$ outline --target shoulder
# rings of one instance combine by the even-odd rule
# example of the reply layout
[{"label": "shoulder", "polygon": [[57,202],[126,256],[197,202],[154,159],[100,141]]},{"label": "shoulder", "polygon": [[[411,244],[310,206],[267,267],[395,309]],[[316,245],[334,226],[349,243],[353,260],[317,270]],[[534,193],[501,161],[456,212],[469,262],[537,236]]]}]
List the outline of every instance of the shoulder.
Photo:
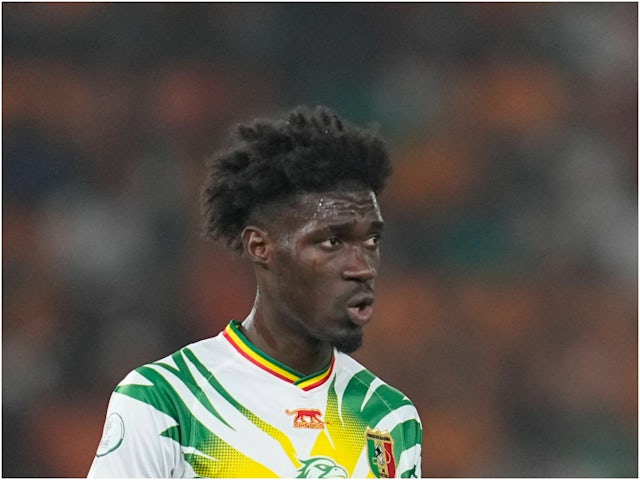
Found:
[{"label": "shoulder", "polygon": [[211,372],[223,365],[228,357],[224,350],[224,343],[217,336],[190,344],[165,357],[153,362],[145,364],[129,372],[115,388],[115,392],[151,405],[161,410],[170,409],[170,404],[181,398],[186,399],[197,393],[200,384],[210,376]]},{"label": "shoulder", "polygon": [[147,372],[154,371],[162,373],[167,373],[180,376],[181,373],[185,373],[185,369],[192,369],[202,365],[209,369],[214,368],[224,362],[228,355],[225,349],[225,342],[220,342],[220,335],[208,338],[194,342],[183,347],[171,354],[149,363],[140,366],[128,373],[121,383],[125,384],[140,378],[140,376],[147,377]]},{"label": "shoulder", "polygon": [[396,410],[405,407],[406,410],[414,413],[409,414],[418,418],[417,410],[412,402],[403,392],[381,379],[357,361],[348,355],[338,352],[336,360],[338,367],[336,382],[336,388],[344,391],[344,394],[354,395],[358,396],[363,395],[364,404],[363,408],[367,405],[376,405],[376,408],[384,408],[390,410]]},{"label": "shoulder", "polygon": [[405,466],[407,462],[411,463],[405,451],[419,456],[422,442],[422,423],[417,409],[410,399],[401,391],[382,380],[354,359],[344,354],[339,354],[338,360],[340,367],[340,372],[335,381],[336,396],[340,397],[340,404],[352,412],[356,412],[369,427],[369,431],[374,435],[376,431],[389,433],[396,443],[398,457],[402,463],[404,469],[408,471],[413,465]]}]

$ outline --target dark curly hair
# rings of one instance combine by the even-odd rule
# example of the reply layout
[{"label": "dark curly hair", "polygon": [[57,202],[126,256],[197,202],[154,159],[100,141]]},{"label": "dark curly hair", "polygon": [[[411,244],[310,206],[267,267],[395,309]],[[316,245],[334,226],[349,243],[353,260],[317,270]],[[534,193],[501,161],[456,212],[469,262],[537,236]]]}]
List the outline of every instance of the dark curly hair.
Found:
[{"label": "dark curly hair", "polygon": [[277,201],[285,200],[303,192],[323,192],[348,186],[363,187],[377,194],[382,191],[391,172],[390,160],[383,140],[373,129],[353,126],[326,107],[320,106],[312,109],[302,106],[291,111],[286,119],[268,120],[256,120],[247,125],[240,125],[236,127],[237,142],[230,149],[214,157],[207,165],[207,178],[201,194],[201,208],[204,219],[203,235],[212,239],[223,238],[232,250],[241,251],[240,234],[251,219],[254,211]]}]

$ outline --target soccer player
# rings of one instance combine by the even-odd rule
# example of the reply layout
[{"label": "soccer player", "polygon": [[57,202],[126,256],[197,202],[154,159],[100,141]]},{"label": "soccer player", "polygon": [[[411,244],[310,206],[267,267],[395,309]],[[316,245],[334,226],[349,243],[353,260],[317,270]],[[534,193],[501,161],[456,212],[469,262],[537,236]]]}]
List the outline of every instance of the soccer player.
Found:
[{"label": "soccer player", "polygon": [[420,477],[422,428],[416,409],[407,397],[381,380],[348,355],[361,345],[364,326],[371,320],[383,222],[377,198],[392,170],[383,140],[373,130],[352,126],[325,107],[298,107],[284,119],[260,120],[238,128],[236,144],[212,160],[201,198],[206,237],[223,240],[253,264],[257,286],[254,307],[243,321],[232,320],[217,336],[194,343],[161,360],[135,369],[116,387],[108,407],[105,429],[88,476],[115,477]]}]

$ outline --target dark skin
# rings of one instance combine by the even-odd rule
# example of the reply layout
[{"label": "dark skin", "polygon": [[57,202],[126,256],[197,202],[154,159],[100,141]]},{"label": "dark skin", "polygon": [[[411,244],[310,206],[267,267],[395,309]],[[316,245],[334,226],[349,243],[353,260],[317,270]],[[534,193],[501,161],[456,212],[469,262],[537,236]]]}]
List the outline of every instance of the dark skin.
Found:
[{"label": "dark skin", "polygon": [[366,189],[299,194],[269,222],[245,227],[241,235],[245,255],[254,265],[257,283],[257,293],[253,309],[241,326],[249,340],[265,353],[304,375],[309,375],[325,368],[331,360],[334,346],[347,353],[359,348],[362,340],[362,326],[369,321],[372,310],[374,283],[380,262],[378,243],[383,227],[383,221],[375,194]]}]

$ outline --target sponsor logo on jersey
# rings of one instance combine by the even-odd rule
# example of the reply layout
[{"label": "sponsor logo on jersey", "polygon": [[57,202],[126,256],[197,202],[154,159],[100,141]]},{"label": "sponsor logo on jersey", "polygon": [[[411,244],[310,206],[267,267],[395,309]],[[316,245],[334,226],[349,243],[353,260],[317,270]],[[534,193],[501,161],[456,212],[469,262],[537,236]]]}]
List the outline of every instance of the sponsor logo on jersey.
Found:
[{"label": "sponsor logo on jersey", "polygon": [[312,457],[306,460],[300,460],[302,464],[301,468],[297,470],[298,474],[296,478],[348,478],[348,473],[346,469],[336,463],[333,459],[326,457]]},{"label": "sponsor logo on jersey", "polygon": [[102,457],[114,451],[119,448],[123,441],[125,432],[124,423],[120,415],[116,413],[112,413],[108,418],[106,422],[102,438],[97,449],[96,457]]},{"label": "sponsor logo on jersey", "polygon": [[322,411],[318,409],[296,409],[292,410],[286,409],[285,412],[288,415],[294,416],[293,421],[293,427],[296,428],[323,429],[327,422],[324,421],[322,417]]},{"label": "sponsor logo on jersey", "polygon": [[365,435],[367,443],[369,464],[374,475],[379,478],[388,478],[395,477],[396,469],[396,463],[393,454],[393,439],[388,431],[381,431],[378,429],[372,430],[368,426]]}]

